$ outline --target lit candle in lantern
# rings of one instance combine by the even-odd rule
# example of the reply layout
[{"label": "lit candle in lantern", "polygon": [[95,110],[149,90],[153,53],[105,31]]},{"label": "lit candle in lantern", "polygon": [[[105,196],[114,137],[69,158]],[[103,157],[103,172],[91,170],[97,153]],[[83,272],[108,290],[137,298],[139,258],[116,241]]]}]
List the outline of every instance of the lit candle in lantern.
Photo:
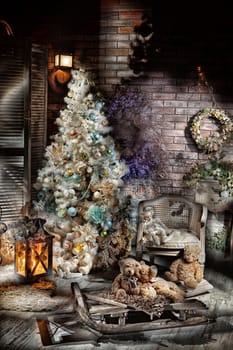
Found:
[{"label": "lit candle in lantern", "polygon": [[26,226],[26,231],[22,234],[16,235],[15,240],[15,273],[19,275],[27,281],[34,281],[35,279],[52,275],[52,243],[53,237],[43,227],[45,220],[40,218],[30,220]]}]

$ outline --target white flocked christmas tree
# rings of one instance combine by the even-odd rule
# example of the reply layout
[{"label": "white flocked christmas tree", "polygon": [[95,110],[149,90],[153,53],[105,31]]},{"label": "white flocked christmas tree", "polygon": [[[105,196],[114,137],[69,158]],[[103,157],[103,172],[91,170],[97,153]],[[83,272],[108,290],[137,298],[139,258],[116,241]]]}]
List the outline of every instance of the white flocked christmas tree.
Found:
[{"label": "white flocked christmas tree", "polygon": [[[51,137],[51,143],[46,147],[44,168],[38,170],[38,175],[34,187],[37,192],[37,198],[33,203],[32,215],[46,218],[46,229],[55,236],[54,244],[55,266],[64,274],[71,272],[79,272],[86,275],[95,267],[106,267],[119,257],[129,254],[130,250],[130,230],[127,217],[127,200],[121,190],[123,183],[122,178],[128,170],[125,164],[119,160],[120,155],[115,146],[114,140],[110,135],[111,128],[105,115],[104,108],[104,100],[86,71],[81,70],[72,70],[72,77],[68,85],[68,92],[64,100],[66,107],[61,111],[59,116],[56,120],[58,130],[57,134]],[[108,247],[106,253],[105,249],[100,250],[100,245]]]}]

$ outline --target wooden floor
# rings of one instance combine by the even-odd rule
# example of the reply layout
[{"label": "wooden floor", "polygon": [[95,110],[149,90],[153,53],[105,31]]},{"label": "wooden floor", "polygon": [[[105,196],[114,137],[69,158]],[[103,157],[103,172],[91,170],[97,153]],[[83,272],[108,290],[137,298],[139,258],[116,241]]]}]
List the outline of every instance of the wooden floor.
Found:
[{"label": "wooden floor", "polygon": [[72,282],[77,281],[81,287],[92,291],[111,285],[113,274],[91,274],[87,276],[74,275],[69,279],[59,279],[55,278],[56,288],[55,292],[41,291],[32,290],[31,286],[23,286],[19,285],[15,290],[8,291],[0,294],[0,349],[19,350],[59,349],[84,350],[98,349],[103,350],[145,350],[170,349],[174,350],[178,349],[207,350],[211,349],[216,350],[233,350],[233,281],[230,277],[218,272],[206,269],[205,277],[215,286],[211,292],[199,297],[208,307],[209,317],[215,321],[207,324],[190,327],[177,328],[133,334],[127,334],[127,336],[119,335],[112,337],[106,337],[98,338],[88,329],[83,328],[77,321],[77,332],[79,335],[79,341],[74,343],[64,344],[57,344],[49,346],[43,346],[38,326],[37,319],[53,315],[66,314],[69,318],[74,310],[74,301],[70,286]]}]

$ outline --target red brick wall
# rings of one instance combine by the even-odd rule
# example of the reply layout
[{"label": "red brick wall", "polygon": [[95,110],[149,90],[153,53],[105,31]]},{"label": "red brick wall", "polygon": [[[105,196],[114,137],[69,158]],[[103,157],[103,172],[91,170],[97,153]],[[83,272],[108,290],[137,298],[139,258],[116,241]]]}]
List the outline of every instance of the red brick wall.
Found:
[{"label": "red brick wall", "polygon": [[[131,44],[135,38],[134,27],[141,24],[142,14],[151,12],[150,1],[101,0],[99,23],[99,31],[95,34],[82,35],[72,38],[76,54],[75,67],[81,66],[96,73],[96,82],[99,88],[106,96],[111,95],[117,84],[121,84],[123,78],[130,78],[130,84],[135,86],[145,94],[150,102],[151,114],[151,127],[156,129],[160,132],[161,140],[168,154],[167,165],[167,175],[156,184],[151,185],[156,189],[149,191],[148,198],[158,191],[164,193],[175,193],[192,197],[193,193],[184,183],[183,176],[194,163],[208,157],[202,153],[198,152],[189,132],[188,124],[192,116],[201,109],[214,106],[213,102],[217,102],[215,107],[222,108],[231,115],[233,111],[233,96],[230,92],[232,88],[230,79],[227,77],[223,67],[229,64],[230,60],[228,42],[216,37],[210,39],[209,45],[218,45],[214,51],[206,55],[208,51],[200,38],[185,38],[160,36],[158,40],[159,54],[155,54],[152,67],[143,76],[135,77],[129,66],[129,56],[132,52]],[[198,65],[203,65],[206,70],[209,86],[198,86],[197,67]],[[50,121],[61,106],[62,99],[56,103],[51,103],[52,99],[50,95],[49,113]],[[140,180],[135,186],[135,192],[140,186]]]},{"label": "red brick wall", "polygon": [[[99,71],[101,90],[109,94],[116,84],[120,83],[121,78],[131,77],[137,88],[146,94],[150,101],[152,114],[151,127],[159,129],[161,134],[161,142],[163,142],[168,153],[167,170],[167,175],[158,182],[158,188],[161,193],[173,193],[192,196],[193,192],[184,184],[183,176],[194,163],[208,157],[202,153],[198,152],[189,132],[188,123],[191,117],[201,109],[214,106],[213,101],[217,101],[217,107],[225,109],[227,113],[232,114],[233,108],[232,100],[221,91],[212,93],[212,87],[211,82],[217,86],[224,77],[218,75],[206,86],[199,86],[197,67],[203,62],[208,67],[210,75],[221,71],[221,66],[224,62],[217,61],[215,56],[211,62],[211,56],[205,57],[203,52],[203,45],[201,38],[188,42],[179,37],[169,41],[166,37],[159,37],[158,48],[162,47],[160,54],[155,56],[154,63],[154,68],[147,71],[144,77],[132,78],[132,73],[128,65],[128,56],[132,53],[131,44],[135,37],[134,29],[135,25],[140,25],[143,13],[150,13],[151,8],[145,7],[142,1],[123,1],[102,1],[101,13],[99,62],[101,67]],[[219,52],[226,50],[220,37],[219,42]],[[218,38],[212,38],[214,45]]]}]

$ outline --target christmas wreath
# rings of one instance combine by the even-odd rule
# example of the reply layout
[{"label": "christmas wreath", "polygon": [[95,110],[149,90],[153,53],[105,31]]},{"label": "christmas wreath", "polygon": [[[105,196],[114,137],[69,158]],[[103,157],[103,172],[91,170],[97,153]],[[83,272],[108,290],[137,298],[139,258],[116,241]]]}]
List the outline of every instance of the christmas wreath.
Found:
[{"label": "christmas wreath", "polygon": [[[191,134],[198,148],[202,151],[206,153],[216,152],[220,150],[222,146],[223,146],[230,137],[233,130],[233,124],[230,118],[226,115],[224,111],[220,109],[215,109],[207,108],[198,112],[194,117],[190,128]],[[209,118],[215,119],[220,126],[219,131],[216,131],[213,135],[209,136],[202,136],[200,130],[201,122],[205,119]]]}]

